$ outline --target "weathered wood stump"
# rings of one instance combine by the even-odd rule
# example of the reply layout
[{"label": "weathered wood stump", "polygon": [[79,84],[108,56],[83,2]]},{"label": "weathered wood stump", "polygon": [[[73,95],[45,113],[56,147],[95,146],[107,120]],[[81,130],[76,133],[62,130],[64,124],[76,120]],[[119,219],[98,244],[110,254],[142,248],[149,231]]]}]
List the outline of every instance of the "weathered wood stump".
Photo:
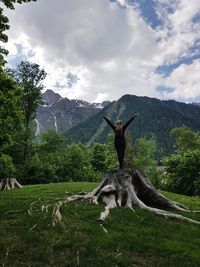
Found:
[{"label": "weathered wood stump", "polygon": [[[167,198],[158,191],[157,191],[148,178],[141,172],[136,170],[130,169],[126,169],[122,171],[117,170],[106,173],[98,187],[91,192],[84,195],[73,195],[67,198],[64,202],[65,203],[73,201],[80,199],[89,199],[91,203],[98,204],[102,202],[106,204],[105,209],[100,215],[100,220],[105,220],[109,213],[110,209],[118,207],[127,207],[133,209],[132,206],[135,205],[142,209],[144,209],[166,218],[172,218],[188,222],[195,224],[200,224],[200,222],[191,219],[182,215],[173,213],[174,212],[163,210],[166,209],[174,209],[187,212],[199,213],[200,211],[193,211],[181,204],[177,202],[171,200]],[[61,201],[58,207],[57,212],[62,204]]]},{"label": "weathered wood stump", "polygon": [[15,178],[5,178],[1,180],[0,185],[0,191],[6,190],[6,189],[8,190],[16,188],[22,188],[22,187],[17,181]]}]

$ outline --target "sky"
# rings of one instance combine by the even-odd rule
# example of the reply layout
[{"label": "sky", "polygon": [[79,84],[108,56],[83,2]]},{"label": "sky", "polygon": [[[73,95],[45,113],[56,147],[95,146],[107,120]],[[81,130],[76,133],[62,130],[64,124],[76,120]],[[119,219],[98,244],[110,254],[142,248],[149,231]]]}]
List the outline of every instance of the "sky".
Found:
[{"label": "sky", "polygon": [[153,97],[161,99],[172,99],[184,102],[200,102],[200,0],[72,0],[38,0],[34,2],[15,6],[15,10],[5,10],[10,22],[10,29],[7,33],[10,41],[5,46],[10,52],[7,59],[10,66],[14,68],[22,59],[39,64],[47,73],[47,77],[44,82],[45,88],[54,90],[62,96],[71,99],[80,99],[92,102],[101,102],[105,100],[116,100],[125,94]]}]

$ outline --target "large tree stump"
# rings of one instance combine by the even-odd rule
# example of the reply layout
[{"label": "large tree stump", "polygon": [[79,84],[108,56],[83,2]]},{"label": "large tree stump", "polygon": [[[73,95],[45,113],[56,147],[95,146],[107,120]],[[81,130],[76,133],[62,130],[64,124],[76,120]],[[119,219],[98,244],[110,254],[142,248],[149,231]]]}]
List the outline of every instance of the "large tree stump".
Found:
[{"label": "large tree stump", "polygon": [[22,187],[17,181],[15,178],[5,178],[1,180],[0,185],[0,191],[2,191],[8,189],[6,190],[17,188],[22,188]]},{"label": "large tree stump", "polygon": [[196,224],[200,224],[200,222],[191,219],[182,215],[173,213],[174,212],[163,210],[166,209],[175,209],[181,211],[198,213],[199,211],[193,211],[181,204],[177,202],[171,200],[167,198],[154,188],[149,179],[141,172],[136,170],[130,169],[126,169],[122,171],[117,170],[106,173],[98,187],[91,192],[84,195],[73,195],[69,197],[64,202],[60,202],[54,212],[60,215],[59,209],[62,204],[80,199],[89,199],[91,203],[99,204],[100,203],[106,203],[105,209],[100,215],[100,220],[105,220],[109,213],[110,209],[118,207],[127,207],[132,209],[133,205],[135,205],[142,209],[147,210],[160,216],[164,216],[166,218],[172,218],[191,223]]}]

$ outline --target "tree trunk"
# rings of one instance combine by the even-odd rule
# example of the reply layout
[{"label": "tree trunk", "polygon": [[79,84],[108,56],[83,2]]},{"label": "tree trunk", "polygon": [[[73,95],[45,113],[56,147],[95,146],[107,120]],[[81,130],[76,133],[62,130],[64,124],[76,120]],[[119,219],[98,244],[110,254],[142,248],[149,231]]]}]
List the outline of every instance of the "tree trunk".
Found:
[{"label": "tree trunk", "polygon": [[167,198],[155,189],[148,178],[142,172],[135,170],[131,169],[127,169],[123,171],[112,171],[105,174],[100,185],[91,192],[84,195],[75,195],[68,197],[63,203],[59,202],[58,209],[60,208],[62,204],[79,199],[89,199],[91,203],[99,204],[100,203],[106,203],[105,209],[100,215],[100,220],[105,220],[109,214],[109,210],[113,208],[120,207],[127,207],[132,209],[132,206],[135,205],[142,209],[144,209],[163,217],[168,218],[172,218],[188,222],[195,224],[200,224],[200,222],[191,219],[187,217],[164,210],[165,208],[170,209],[174,209],[187,212],[194,212],[196,213],[200,211],[193,211],[181,204],[171,200]]},{"label": "tree trunk", "polygon": [[25,128],[25,134],[24,141],[23,156],[23,162],[25,162],[27,154],[28,142],[28,137],[29,125],[27,124]]},{"label": "tree trunk", "polygon": [[18,188],[22,188],[22,187],[17,181],[15,178],[5,178],[1,180],[0,185],[0,191],[2,191],[8,189],[8,190],[11,189]]}]

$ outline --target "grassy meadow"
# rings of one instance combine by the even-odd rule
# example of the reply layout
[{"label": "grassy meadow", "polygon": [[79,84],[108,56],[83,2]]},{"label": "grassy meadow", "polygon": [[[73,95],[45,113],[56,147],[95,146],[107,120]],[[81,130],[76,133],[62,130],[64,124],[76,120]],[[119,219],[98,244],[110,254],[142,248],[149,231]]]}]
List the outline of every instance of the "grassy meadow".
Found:
[{"label": "grassy meadow", "polygon": [[[0,266],[10,267],[27,266],[35,267],[78,266],[90,267],[97,266],[109,267],[150,266],[182,266],[196,267],[200,266],[200,226],[163,218],[157,216],[146,211],[135,208],[135,213],[129,209],[125,209],[121,208],[112,210],[110,216],[103,225],[97,220],[100,213],[103,209],[103,205],[97,206],[84,201],[69,203],[61,208],[63,219],[61,224],[52,225],[52,215],[53,205],[61,199],[65,198],[68,193],[77,193],[81,191],[90,191],[97,185],[93,183],[81,182],[83,183],[66,183],[26,186],[22,189],[17,189],[8,191],[0,192]],[[168,193],[163,193],[167,196],[172,199],[180,202],[194,209],[200,209],[200,198],[190,197]],[[183,214],[195,219],[200,221],[200,214]],[[43,205],[48,205],[48,212],[42,210]],[[103,227],[108,231],[106,232]]]}]

